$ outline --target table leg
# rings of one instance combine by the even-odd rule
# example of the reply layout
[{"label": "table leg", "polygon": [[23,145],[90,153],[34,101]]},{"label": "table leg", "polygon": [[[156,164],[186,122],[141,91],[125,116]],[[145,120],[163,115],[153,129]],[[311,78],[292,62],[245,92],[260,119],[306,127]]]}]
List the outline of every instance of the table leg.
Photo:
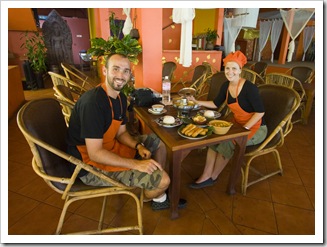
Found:
[{"label": "table leg", "polygon": [[179,217],[178,210],[178,205],[180,197],[180,185],[181,169],[181,165],[182,161],[190,151],[179,151],[171,152],[173,151],[167,151],[167,154],[169,162],[169,173],[171,181],[169,189],[170,206],[171,214],[171,219],[175,219]]},{"label": "table leg", "polygon": [[236,143],[234,156],[232,161],[232,165],[230,174],[227,189],[227,193],[231,195],[235,194],[236,193],[235,186],[237,180],[241,172],[241,167],[243,163],[247,140],[247,136],[243,136],[235,139]]}]

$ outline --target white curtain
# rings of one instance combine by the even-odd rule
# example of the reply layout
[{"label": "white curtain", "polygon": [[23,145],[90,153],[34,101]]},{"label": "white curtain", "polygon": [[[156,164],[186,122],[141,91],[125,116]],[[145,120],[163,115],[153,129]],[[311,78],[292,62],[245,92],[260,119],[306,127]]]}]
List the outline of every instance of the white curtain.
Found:
[{"label": "white curtain", "polygon": [[133,26],[130,16],[130,10],[132,9],[128,8],[123,8],[124,15],[125,13],[127,17],[126,18],[125,23],[124,21],[124,26],[122,30],[123,34],[126,35],[130,34],[130,32],[133,27]]},{"label": "white curtain", "polygon": [[289,44],[289,50],[288,54],[287,59],[288,62],[292,61],[292,57],[294,52],[295,46],[294,41],[304,28],[314,13],[314,9],[292,9],[288,11],[285,11],[281,9],[280,12],[283,19],[285,25],[289,33],[291,38],[291,42]]},{"label": "white curtain", "polygon": [[304,50],[303,54],[302,61],[305,61],[305,56],[306,52],[308,49],[314,35],[315,29],[315,27],[313,26],[309,26],[305,28],[304,27],[303,34],[303,42]]},{"label": "white curtain", "polygon": [[231,52],[235,52],[235,41],[242,27],[242,26],[233,25],[235,21],[236,22],[237,22],[239,17],[231,18],[226,18],[225,16],[224,21],[224,44],[225,56],[226,56]]},{"label": "white curtain", "polygon": [[274,56],[274,52],[279,40],[279,39],[283,25],[283,20],[281,19],[275,19],[277,20],[273,20],[272,24],[271,33],[271,51],[272,49],[271,61],[273,64]]},{"label": "white curtain", "polygon": [[192,20],[194,19],[195,15],[195,9],[193,8],[174,8],[173,11],[173,22],[177,23],[181,23],[181,32],[180,53],[180,58],[179,63],[184,67],[190,67],[192,63],[192,29],[193,25]]},{"label": "white curtain", "polygon": [[261,61],[261,53],[265,46],[267,42],[269,35],[271,29],[272,21],[260,21],[260,29],[259,44],[259,48],[258,61]]}]

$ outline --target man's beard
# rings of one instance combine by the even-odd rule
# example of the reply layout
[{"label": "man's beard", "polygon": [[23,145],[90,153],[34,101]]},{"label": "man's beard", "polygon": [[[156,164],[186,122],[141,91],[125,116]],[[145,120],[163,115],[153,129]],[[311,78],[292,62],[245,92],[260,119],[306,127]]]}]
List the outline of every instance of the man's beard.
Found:
[{"label": "man's beard", "polygon": [[110,87],[116,91],[121,91],[125,84],[126,84],[126,80],[122,79],[118,79],[121,80],[121,83],[120,81],[116,87],[115,82],[116,79],[115,78],[109,79],[108,77],[108,80],[107,80]]}]

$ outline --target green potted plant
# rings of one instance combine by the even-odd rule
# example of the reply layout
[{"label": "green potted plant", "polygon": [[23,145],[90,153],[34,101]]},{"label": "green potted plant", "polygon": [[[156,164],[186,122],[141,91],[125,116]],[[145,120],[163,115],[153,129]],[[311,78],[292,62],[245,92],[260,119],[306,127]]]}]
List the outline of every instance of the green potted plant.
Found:
[{"label": "green potted plant", "polygon": [[209,27],[206,31],[206,42],[207,40],[206,46],[206,50],[213,50],[214,46],[214,44],[216,40],[219,36],[217,32],[217,30],[211,30]]},{"label": "green potted plant", "polygon": [[20,48],[26,50],[25,56],[26,56],[28,63],[33,72],[34,72],[36,79],[37,86],[40,88],[44,88],[43,81],[43,75],[47,70],[46,60],[47,58],[47,50],[45,45],[43,36],[38,32],[37,31],[33,32],[25,31],[27,32],[22,33],[20,40],[25,39],[25,40],[24,44],[23,42]]}]

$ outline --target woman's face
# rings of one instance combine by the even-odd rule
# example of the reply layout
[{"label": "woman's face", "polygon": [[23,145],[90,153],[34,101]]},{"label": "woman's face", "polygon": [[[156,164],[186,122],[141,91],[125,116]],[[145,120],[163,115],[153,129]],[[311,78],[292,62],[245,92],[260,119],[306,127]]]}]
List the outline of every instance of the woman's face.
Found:
[{"label": "woman's face", "polygon": [[226,78],[230,81],[234,81],[238,80],[242,71],[238,63],[234,62],[230,61],[232,62],[227,62],[226,66],[225,67],[225,74]]}]

